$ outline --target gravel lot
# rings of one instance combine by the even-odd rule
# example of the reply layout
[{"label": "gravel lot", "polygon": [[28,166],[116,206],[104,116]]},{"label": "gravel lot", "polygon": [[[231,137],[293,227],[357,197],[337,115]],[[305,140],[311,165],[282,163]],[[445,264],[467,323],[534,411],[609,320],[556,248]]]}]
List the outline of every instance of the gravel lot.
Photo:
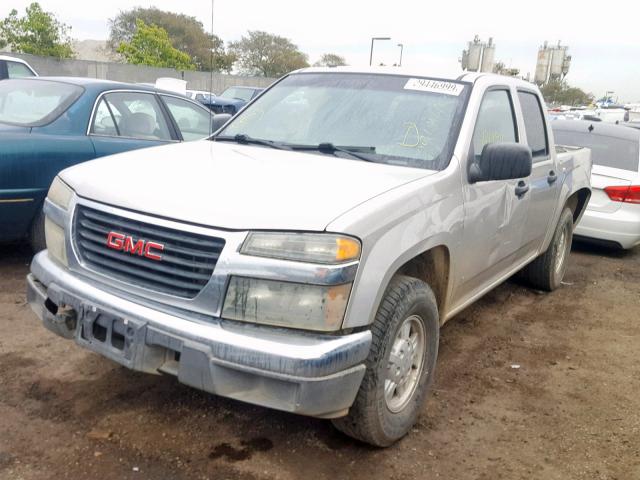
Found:
[{"label": "gravel lot", "polygon": [[126,370],[46,331],[25,304],[24,277],[28,271],[29,251],[15,247],[0,246],[0,479],[247,479],[407,479],[411,478],[476,479],[640,479],[640,250],[619,253],[575,244],[564,286],[552,294],[541,294],[509,281],[443,326],[436,382],[419,421],[411,435],[386,451],[369,448],[337,433],[328,422],[281,413],[211,396],[178,384],[172,377],[143,375]]}]

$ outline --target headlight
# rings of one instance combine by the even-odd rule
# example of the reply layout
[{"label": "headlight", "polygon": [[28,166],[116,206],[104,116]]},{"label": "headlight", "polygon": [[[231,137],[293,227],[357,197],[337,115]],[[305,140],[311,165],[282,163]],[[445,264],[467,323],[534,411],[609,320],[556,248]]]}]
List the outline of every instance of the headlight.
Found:
[{"label": "headlight", "polygon": [[68,210],[69,205],[71,200],[73,196],[73,190],[69,187],[57,176],[56,176],[52,183],[48,193],[47,198],[52,202],[63,209]]},{"label": "headlight", "polygon": [[65,234],[63,228],[52,221],[49,217],[45,217],[45,236],[48,254],[54,259],[65,266],[68,266],[65,244]]},{"label": "headlight", "polygon": [[242,254],[304,262],[327,264],[336,264],[356,260],[360,257],[360,245],[359,241],[350,237],[332,234],[252,232],[248,236],[241,249]]},{"label": "headlight", "polygon": [[227,319],[286,327],[320,331],[337,331],[341,326],[352,284],[329,286],[310,285],[250,278],[231,277],[224,304],[222,317]]}]

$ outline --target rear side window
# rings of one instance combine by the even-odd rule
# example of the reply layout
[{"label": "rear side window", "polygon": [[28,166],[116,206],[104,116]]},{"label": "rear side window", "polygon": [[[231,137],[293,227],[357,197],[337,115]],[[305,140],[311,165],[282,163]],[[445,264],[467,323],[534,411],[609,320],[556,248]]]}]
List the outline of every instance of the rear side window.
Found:
[{"label": "rear side window", "polygon": [[591,148],[593,164],[603,166],[633,171],[637,172],[639,168],[640,148],[640,143],[636,140],[625,139],[585,132],[581,132],[562,130],[554,130],[556,144]]},{"label": "rear side window", "polygon": [[115,136],[119,135],[117,124],[108,105],[104,99],[101,99],[95,114],[91,130],[91,133],[98,135]]},{"label": "rear side window", "polygon": [[491,90],[485,93],[480,107],[472,141],[473,149],[476,158],[479,158],[485,145],[495,143],[502,143],[517,142],[516,128],[513,108],[510,93],[506,90]]},{"label": "rear side window", "polygon": [[11,61],[7,61],[8,78],[16,78],[31,77],[35,76],[34,74],[28,67],[21,63]]},{"label": "rear side window", "polygon": [[532,151],[534,162],[543,160],[547,158],[549,153],[548,146],[547,134],[541,105],[537,96],[532,93],[519,91],[518,96],[520,103],[524,120],[524,124],[527,138],[527,142]]},{"label": "rear side window", "polygon": [[99,135],[112,135],[136,139],[153,140],[173,140],[170,131],[157,99],[153,94],[142,92],[115,92],[104,95],[94,114],[91,133]]}]

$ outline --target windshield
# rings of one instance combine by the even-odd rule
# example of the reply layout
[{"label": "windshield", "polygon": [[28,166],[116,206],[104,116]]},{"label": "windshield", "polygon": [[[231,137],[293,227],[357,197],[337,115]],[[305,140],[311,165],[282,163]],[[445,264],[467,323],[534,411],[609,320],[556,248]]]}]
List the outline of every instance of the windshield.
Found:
[{"label": "windshield", "polygon": [[55,119],[65,111],[83,92],[83,88],[79,86],[46,80],[8,79],[0,82],[0,123],[31,127],[47,124]]},{"label": "windshield", "polygon": [[448,165],[459,129],[469,89],[464,83],[389,75],[338,73],[303,73],[288,76],[255,101],[220,132],[221,136],[245,135],[253,139],[268,140],[292,146],[330,144],[359,152],[369,160],[382,163],[441,170]]},{"label": "windshield", "polygon": [[247,102],[251,99],[254,92],[252,89],[235,87],[230,87],[223,92],[220,96],[225,98],[232,99],[241,100]]}]

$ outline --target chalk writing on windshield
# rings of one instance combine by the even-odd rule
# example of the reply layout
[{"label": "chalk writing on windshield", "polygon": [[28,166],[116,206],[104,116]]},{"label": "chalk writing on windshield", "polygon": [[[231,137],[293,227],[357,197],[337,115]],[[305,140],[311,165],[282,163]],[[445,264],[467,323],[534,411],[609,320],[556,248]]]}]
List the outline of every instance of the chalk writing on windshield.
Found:
[{"label": "chalk writing on windshield", "polygon": [[428,140],[426,136],[420,133],[418,126],[413,122],[404,122],[405,129],[404,134],[402,141],[398,145],[403,147],[412,148],[423,148],[427,146]]}]

